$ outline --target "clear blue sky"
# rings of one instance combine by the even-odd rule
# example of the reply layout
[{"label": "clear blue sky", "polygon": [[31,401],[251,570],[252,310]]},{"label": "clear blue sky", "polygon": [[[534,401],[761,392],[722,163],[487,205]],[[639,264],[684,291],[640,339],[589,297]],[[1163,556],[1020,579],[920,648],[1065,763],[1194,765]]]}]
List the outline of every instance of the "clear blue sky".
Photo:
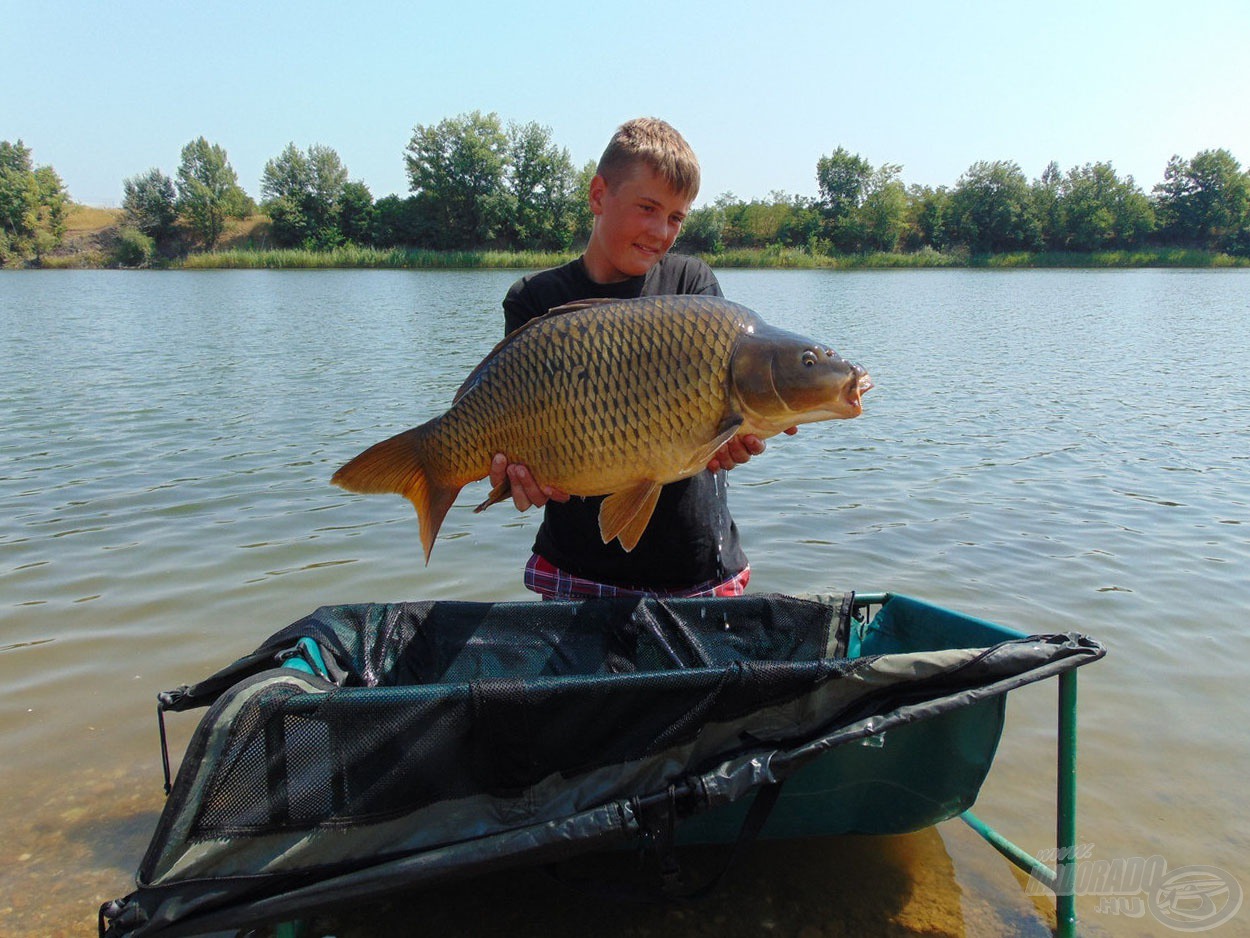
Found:
[{"label": "clear blue sky", "polygon": [[951,186],[975,160],[1015,160],[1032,179],[1053,159],[1063,168],[1106,160],[1149,192],[1171,157],[1222,146],[1250,165],[1250,0],[969,2],[841,2],[635,0],[620,4],[578,2],[237,2],[0,0],[0,139],[25,141],[38,164],[52,164],[78,202],[120,205],[123,179],[155,166],[173,176],[182,146],[200,134],[225,147],[244,188],[257,199],[263,166],[289,143],[330,145],[376,196],[408,193],[402,153],[414,127],[476,109],[547,126],[578,166],[598,156],[616,124],[643,113],[667,118],[691,141],[704,165],[703,203],[726,191],[748,200],[776,190],[815,196],[815,162],[841,145],[873,163],[901,163],[904,182]]}]

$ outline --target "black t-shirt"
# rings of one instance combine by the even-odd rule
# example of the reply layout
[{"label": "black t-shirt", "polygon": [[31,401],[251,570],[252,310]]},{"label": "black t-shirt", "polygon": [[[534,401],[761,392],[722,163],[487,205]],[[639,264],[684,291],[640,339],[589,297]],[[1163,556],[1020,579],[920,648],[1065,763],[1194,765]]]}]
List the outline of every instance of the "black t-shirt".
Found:
[{"label": "black t-shirt", "polygon": [[[664,486],[651,521],[634,550],[628,553],[615,540],[605,546],[599,533],[598,514],[601,497],[573,498],[567,503],[548,502],[533,550],[561,569],[578,576],[613,585],[658,590],[677,590],[736,575],[748,565],[727,502],[727,472],[703,472]],[[590,279],[580,258],[560,267],[525,276],[512,286],[503,302],[506,328],[510,332],[554,307],[577,300],[604,297],[621,299],[674,294],[723,295],[712,270],[697,258],[669,253],[643,276],[612,284],[599,284]]]}]

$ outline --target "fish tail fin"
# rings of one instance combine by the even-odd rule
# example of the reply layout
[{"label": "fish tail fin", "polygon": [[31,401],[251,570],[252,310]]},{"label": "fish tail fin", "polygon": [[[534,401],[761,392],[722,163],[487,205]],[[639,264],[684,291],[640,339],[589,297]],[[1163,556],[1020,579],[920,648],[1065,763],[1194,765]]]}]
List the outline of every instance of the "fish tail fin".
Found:
[{"label": "fish tail fin", "polygon": [[463,486],[442,480],[428,469],[427,449],[430,436],[429,423],[398,434],[367,449],[339,469],[332,477],[332,483],[350,491],[362,494],[399,493],[413,504],[419,517],[421,539],[427,566],[434,541],[446,515]]}]

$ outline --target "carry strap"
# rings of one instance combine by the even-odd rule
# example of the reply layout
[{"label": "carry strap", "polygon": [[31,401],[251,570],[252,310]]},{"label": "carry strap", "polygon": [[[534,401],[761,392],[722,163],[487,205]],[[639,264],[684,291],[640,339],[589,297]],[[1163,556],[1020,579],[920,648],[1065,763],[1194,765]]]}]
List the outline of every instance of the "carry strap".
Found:
[{"label": "carry strap", "polygon": [[779,781],[760,787],[744,819],[738,836],[723,865],[703,886],[682,889],[681,872],[674,854],[671,861],[674,871],[671,879],[664,882],[665,893],[671,898],[686,901],[695,901],[705,898],[717,890],[731,871],[759,836],[780,796],[783,782]]},{"label": "carry strap", "polygon": [[553,865],[547,867],[548,873],[565,886],[615,900],[653,903],[698,901],[716,891],[761,832],[778,800],[784,782],[779,781],[761,786],[747,812],[734,844],[720,868],[704,884],[693,886],[687,885],[677,854],[675,837],[678,818],[690,812],[681,812],[680,805],[682,798],[694,797],[691,786],[670,785],[663,795],[633,801],[634,810],[642,826],[640,854],[655,861],[659,876],[659,885],[649,887],[636,884],[598,880],[570,880]]}]

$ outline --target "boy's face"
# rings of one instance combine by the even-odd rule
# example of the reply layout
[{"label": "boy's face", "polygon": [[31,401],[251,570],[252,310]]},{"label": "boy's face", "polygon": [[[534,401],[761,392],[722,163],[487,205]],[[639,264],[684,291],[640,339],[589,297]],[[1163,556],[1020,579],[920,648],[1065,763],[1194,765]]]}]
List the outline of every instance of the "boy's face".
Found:
[{"label": "boy's face", "polygon": [[600,283],[616,282],[645,274],[672,246],[690,209],[692,199],[674,192],[666,181],[645,164],[640,164],[612,190],[601,176],[596,175],[591,183],[589,201],[595,219],[593,231],[584,258],[587,270],[593,280]]}]

